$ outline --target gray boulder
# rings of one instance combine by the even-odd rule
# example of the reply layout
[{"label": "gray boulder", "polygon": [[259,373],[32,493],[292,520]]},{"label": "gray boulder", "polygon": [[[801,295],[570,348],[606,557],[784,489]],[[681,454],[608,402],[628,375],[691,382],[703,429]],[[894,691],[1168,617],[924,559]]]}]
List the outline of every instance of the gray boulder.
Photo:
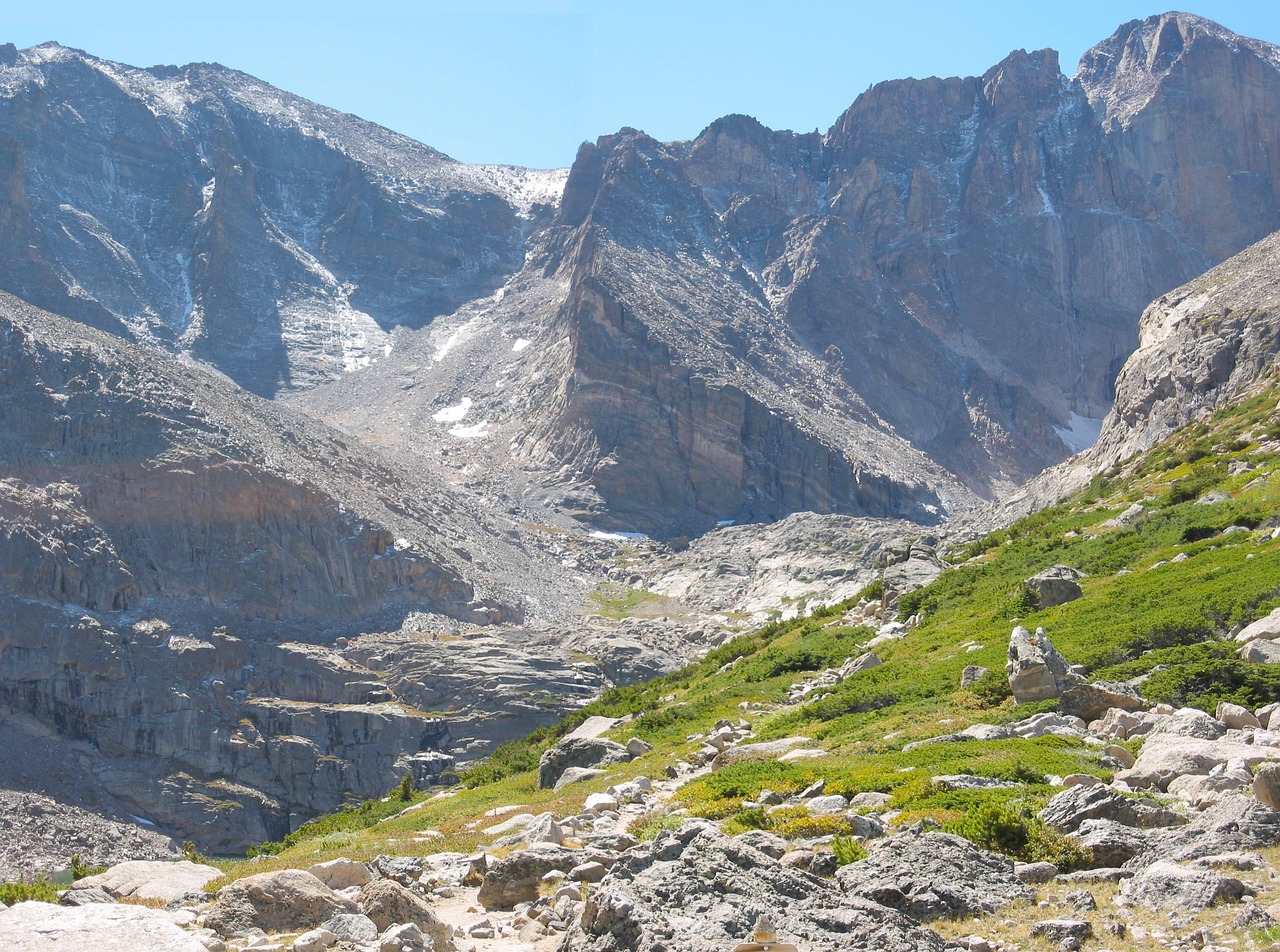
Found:
[{"label": "gray boulder", "polygon": [[990,913],[1015,900],[1032,898],[1034,892],[1017,878],[1012,859],[982,849],[961,837],[935,832],[922,832],[915,829],[870,844],[868,858],[840,868],[836,877],[845,892],[899,910],[920,921]]},{"label": "gray boulder", "polygon": [[1237,902],[1252,891],[1239,880],[1202,869],[1193,869],[1162,861],[1153,864],[1122,884],[1116,899],[1117,904],[1136,906],[1156,910],[1198,911],[1220,902]]},{"label": "gray boulder", "polygon": [[1280,813],[1249,796],[1227,793],[1216,803],[1192,818],[1188,824],[1162,831],[1149,848],[1127,864],[1133,868],[1141,868],[1163,860],[1186,862],[1206,857],[1280,845]]},{"label": "gray boulder", "polygon": [[1173,826],[1186,822],[1180,814],[1151,802],[1134,800],[1105,785],[1075,785],[1055,795],[1037,815],[1042,821],[1061,832],[1068,833],[1076,831],[1087,819],[1102,819],[1137,828],[1153,828]]},{"label": "gray boulder", "polygon": [[1152,847],[1156,835],[1151,829],[1140,829],[1108,819],[1088,819],[1083,821],[1071,835],[1077,844],[1088,849],[1091,857],[1088,866],[1092,868],[1119,868]]},{"label": "gray boulder", "polygon": [[390,880],[377,880],[361,887],[358,896],[358,903],[365,916],[382,932],[396,925],[412,924],[429,936],[437,952],[445,952],[454,948],[451,927],[442,921],[421,896]]},{"label": "gray boulder", "polygon": [[366,945],[376,942],[379,932],[377,925],[367,916],[361,913],[342,913],[327,920],[321,925],[340,941],[358,945]]},{"label": "gray boulder", "polygon": [[544,752],[539,763],[538,788],[543,789],[552,788],[569,767],[592,768],[604,768],[634,759],[625,746],[603,738],[567,737]]},{"label": "gray boulder", "polygon": [[1192,708],[1181,708],[1169,716],[1159,719],[1148,733],[1148,737],[1174,736],[1210,740],[1216,740],[1226,735],[1227,727],[1219,721],[1205,712]]},{"label": "gray boulder", "polygon": [[102,873],[82,878],[74,884],[72,891],[100,887],[117,899],[132,898],[158,900],[168,903],[193,894],[201,894],[208,883],[222,876],[222,871],[214,867],[184,860],[177,862],[136,860],[114,865]]},{"label": "gray boulder", "polygon": [[539,883],[547,873],[555,869],[566,874],[583,860],[583,854],[579,851],[544,843],[511,853],[489,866],[478,894],[478,900],[487,910],[510,910],[520,903],[535,901],[538,897]]},{"label": "gray boulder", "polygon": [[899,913],[858,897],[844,895],[829,881],[780,863],[736,838],[727,837],[709,824],[690,822],[677,831],[661,834],[656,840],[621,857],[585,905],[580,922],[571,925],[560,952],[658,952],[722,952],[749,938],[760,915],[771,917],[779,942],[792,943],[806,952],[845,952],[850,949],[875,949],[879,952],[941,952],[944,940]]},{"label": "gray boulder", "polygon": [[304,871],[290,869],[259,874],[238,880],[222,889],[216,902],[207,914],[206,925],[225,937],[241,934],[255,928],[268,932],[309,930],[337,914],[358,911],[354,902],[335,893],[316,877]]},{"label": "gray boulder", "polygon": [[988,668],[978,665],[967,665],[962,671],[960,684],[961,688],[968,688],[980,681],[990,673]]},{"label": "gray boulder", "polygon": [[1071,669],[1067,661],[1053,646],[1041,627],[1033,635],[1026,627],[1016,626],[1011,634],[1006,663],[1006,675],[1016,703],[1026,703],[1059,698],[1065,690],[1078,684],[1081,679]]},{"label": "gray boulder", "polygon": [[1280,763],[1270,763],[1262,766],[1255,772],[1252,784],[1252,789],[1255,796],[1261,803],[1273,809],[1280,809]]},{"label": "gray boulder", "polygon": [[1280,663],[1280,642],[1269,640],[1255,640],[1242,645],[1238,652],[1241,658],[1248,661],[1264,664],[1273,664]]},{"label": "gray boulder", "polygon": [[1064,565],[1055,565],[1027,579],[1024,583],[1027,589],[1035,594],[1038,607],[1043,609],[1066,603],[1081,597],[1083,593],[1078,580],[1085,577],[1085,573]]},{"label": "gray boulder", "polygon": [[1062,694],[1060,708],[1064,713],[1090,721],[1100,717],[1111,709],[1119,709],[1127,711],[1137,711],[1146,707],[1146,703],[1133,687],[1115,682],[1096,681],[1087,683],[1081,683],[1068,688]]},{"label": "gray boulder", "polygon": [[0,948],[7,952],[52,952],[56,950],[91,950],[95,952],[207,952],[206,946],[192,934],[175,925],[163,911],[132,904],[97,903],[74,907],[68,907],[26,900],[0,913]]}]

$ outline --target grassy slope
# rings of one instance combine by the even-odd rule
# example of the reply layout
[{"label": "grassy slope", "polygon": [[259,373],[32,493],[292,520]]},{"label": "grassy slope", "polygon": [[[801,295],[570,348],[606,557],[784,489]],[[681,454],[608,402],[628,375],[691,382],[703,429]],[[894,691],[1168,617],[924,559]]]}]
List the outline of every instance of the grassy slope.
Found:
[{"label": "grassy slope", "polygon": [[[884,663],[797,706],[780,706],[791,684],[859,653],[870,631],[840,626],[841,606],[742,636],[684,670],[647,684],[616,690],[564,722],[506,747],[466,778],[467,785],[395,819],[373,822],[401,804],[387,804],[320,819],[277,856],[257,865],[229,864],[230,876],[286,865],[306,865],[324,858],[474,848],[481,843],[475,818],[507,804],[572,813],[587,793],[628,776],[661,774],[664,767],[698,745],[686,737],[708,731],[718,718],[749,718],[759,740],[801,734],[830,752],[825,758],[788,764],[766,761],[731,766],[683,787],[680,804],[692,813],[729,820],[734,830],[763,823],[741,800],[766,788],[787,794],[823,777],[828,792],[886,791],[907,814],[954,821],[980,805],[1013,801],[1026,811],[1051,794],[1043,776],[1081,770],[1106,775],[1093,748],[1066,738],[929,745],[903,753],[904,743],[982,722],[1009,722],[1047,707],[1013,706],[1002,675],[1008,636],[1014,623],[1043,627],[1066,657],[1102,679],[1152,674],[1142,688],[1147,699],[1212,709],[1224,698],[1253,706],[1280,699],[1280,669],[1240,661],[1227,637],[1233,627],[1261,616],[1280,603],[1280,543],[1269,530],[1280,521],[1280,388],[1272,384],[1204,423],[1194,424],[1066,502],[952,554],[958,564],[929,587],[899,599],[901,617],[923,611],[923,623],[906,638],[875,648]],[[537,757],[547,746],[592,714],[635,715],[615,736],[638,736],[655,745],[655,751],[599,780],[558,794],[533,789]],[[1083,599],[1038,612],[1023,599],[1021,580],[1057,562],[1085,571]],[[1025,785],[1005,792],[943,792],[928,783],[930,775],[961,772],[1019,780]],[[959,690],[960,673],[969,663],[988,667],[993,674],[971,690]],[[1105,525],[1136,501],[1149,511],[1129,527]],[[784,832],[837,832],[799,823]],[[1210,492],[1226,494],[1219,503],[1197,504]]]}]

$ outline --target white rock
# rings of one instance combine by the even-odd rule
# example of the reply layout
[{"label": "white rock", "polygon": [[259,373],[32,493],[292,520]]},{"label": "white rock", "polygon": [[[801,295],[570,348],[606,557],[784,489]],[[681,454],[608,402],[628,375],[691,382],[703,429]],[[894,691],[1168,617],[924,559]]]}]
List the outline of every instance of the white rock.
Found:
[{"label": "white rock", "polygon": [[184,860],[179,862],[161,861],[130,861],[118,864],[101,873],[78,880],[75,888],[101,887],[114,897],[160,900],[167,903],[191,894],[202,892],[207,884],[222,875],[221,869]]},{"label": "white rock", "polygon": [[293,945],[294,952],[321,952],[337,943],[337,937],[327,929],[319,928],[308,931],[295,939]]},{"label": "white rock", "polygon": [[98,903],[77,907],[64,907],[41,902],[27,901],[15,905],[0,915],[0,948],[7,952],[141,952],[207,952],[206,946],[197,938],[174,924],[161,911],[133,904]]},{"label": "white rock", "polygon": [[345,858],[340,858],[311,866],[308,871],[334,890],[338,890],[361,886],[373,880],[367,865]]}]

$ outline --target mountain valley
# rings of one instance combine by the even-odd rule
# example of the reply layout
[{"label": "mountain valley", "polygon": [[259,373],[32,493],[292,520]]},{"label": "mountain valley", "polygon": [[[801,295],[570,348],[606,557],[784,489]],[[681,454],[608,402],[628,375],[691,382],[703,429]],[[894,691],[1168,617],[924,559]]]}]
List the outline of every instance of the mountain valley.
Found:
[{"label": "mountain valley", "polygon": [[[1192,15],[1170,13],[1124,24],[1065,77],[1053,51],[1017,51],[979,77],[889,81],[864,92],[825,134],[770,130],[748,116],[723,116],[690,141],[660,142],[632,128],[584,144],[568,170],[463,165],[425,145],[214,64],[136,69],[56,45],[0,50],[0,776],[5,813],[39,819],[41,837],[0,834],[0,881],[51,871],[69,863],[214,854],[227,883],[347,857],[437,903],[495,886],[464,857],[534,854],[537,835],[480,831],[524,812],[546,838],[620,865],[557,906],[537,931],[508,916],[476,948],[712,948],[660,933],[667,911],[633,903],[625,883],[739,849],[721,839],[760,834],[821,857],[939,828],[1026,862],[1091,867],[1033,819],[1076,773],[1134,796],[1173,796],[1191,830],[1219,809],[1253,810],[1225,851],[1262,850],[1248,887],[1271,902],[1280,803],[1239,805],[1278,745],[1265,723],[1280,690],[1266,647],[1241,655],[1231,640],[1280,605],[1274,486],[1280,307],[1280,49]],[[939,948],[957,935],[867,886],[841,861],[782,931],[825,949],[841,929],[887,948]],[[1112,748],[1155,762],[1102,717],[1179,718],[1199,708],[1248,764],[1216,760],[1141,783]],[[1015,626],[1046,629],[1099,711],[1019,698],[1002,672]],[[616,757],[560,789],[541,786],[537,768],[575,730]],[[961,813],[1013,808],[1044,853],[982,841]],[[201,919],[237,950],[254,938],[249,920],[202,897]],[[743,939],[769,897],[708,901]],[[1061,570],[1081,595],[1046,605],[1031,580]],[[800,791],[821,782],[847,803],[823,821]],[[725,750],[786,742],[766,750],[735,766]],[[1144,875],[1155,853],[1112,864]],[[1247,731],[1220,703],[1249,709]],[[616,808],[585,808],[608,788]]]}]

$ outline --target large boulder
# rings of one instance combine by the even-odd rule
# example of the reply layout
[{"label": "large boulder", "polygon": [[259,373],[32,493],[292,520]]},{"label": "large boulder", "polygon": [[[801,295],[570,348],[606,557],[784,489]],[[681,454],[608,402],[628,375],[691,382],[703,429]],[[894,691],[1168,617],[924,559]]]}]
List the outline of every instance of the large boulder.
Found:
[{"label": "large boulder", "polygon": [[546,843],[539,843],[529,848],[513,852],[489,866],[478,894],[478,900],[487,910],[509,910],[519,903],[535,901],[538,897],[539,883],[546,874],[554,870],[567,873],[584,860],[582,852]]},{"label": "large boulder", "polygon": [[879,952],[941,952],[944,940],[903,915],[856,896],[845,896],[829,881],[783,865],[739,839],[728,838],[708,823],[692,822],[622,856],[587,901],[580,922],[571,926],[560,952],[658,952],[722,952],[749,938],[760,915],[771,918],[779,943],[791,943],[808,952],[844,952],[849,949],[875,949]]},{"label": "large boulder", "polygon": [[1280,812],[1242,794],[1225,793],[1219,801],[1193,817],[1186,825],[1160,831],[1148,849],[1133,859],[1128,865],[1134,868],[1141,868],[1163,860],[1186,862],[1207,857],[1280,845]]},{"label": "large boulder", "polygon": [[1273,641],[1280,639],[1280,608],[1277,608],[1266,616],[1248,625],[1235,636],[1235,641],[1245,643],[1257,640]]},{"label": "large boulder", "polygon": [[602,738],[566,737],[543,753],[539,763],[538,788],[543,789],[553,788],[564,772],[571,767],[586,768],[603,768],[634,759],[624,745]]},{"label": "large boulder", "polygon": [[1208,775],[1215,767],[1224,766],[1230,761],[1239,760],[1252,769],[1269,761],[1280,760],[1280,749],[1254,744],[1245,744],[1224,739],[1216,740],[1170,733],[1157,733],[1154,729],[1148,736],[1132,767],[1116,774],[1115,779],[1126,783],[1136,789],[1153,789],[1165,791],[1174,779],[1188,775]]},{"label": "large boulder", "polygon": [[436,952],[445,952],[454,948],[451,927],[442,921],[423,898],[396,882],[389,880],[377,880],[360,887],[357,901],[362,911],[374,924],[380,932],[399,924],[413,924],[432,939]]},{"label": "large boulder", "polygon": [[1155,910],[1198,911],[1220,902],[1236,902],[1252,892],[1241,880],[1223,876],[1205,869],[1193,869],[1162,861],[1151,865],[1121,885],[1116,901],[1119,905],[1133,905]]},{"label": "large boulder", "polygon": [[924,832],[915,829],[870,844],[868,858],[842,867],[836,875],[844,892],[899,910],[920,921],[944,918],[987,914],[1015,900],[1033,898],[1034,892],[1016,876],[1013,861],[1007,857],[985,850],[960,837],[937,832]]},{"label": "large boulder", "polygon": [[1081,597],[1083,593],[1078,580],[1085,577],[1085,573],[1064,565],[1055,565],[1025,580],[1024,586],[1035,595],[1037,606],[1042,609],[1070,602]]},{"label": "large boulder", "polygon": [[371,881],[372,875],[365,864],[345,858],[339,858],[317,864],[309,868],[308,872],[320,879],[329,888],[337,890],[361,886]]},{"label": "large boulder", "polygon": [[1077,844],[1087,849],[1090,860],[1086,865],[1091,869],[1120,867],[1152,847],[1156,834],[1153,829],[1141,829],[1108,819],[1085,819],[1070,835]]},{"label": "large boulder", "polygon": [[1052,644],[1042,628],[1038,628],[1034,635],[1023,626],[1016,626],[1011,634],[1006,665],[1006,675],[1016,703],[1025,703],[1060,698],[1064,691],[1079,684],[1081,680],[1071,669],[1067,661]]},{"label": "large boulder", "polygon": [[1038,814],[1040,819],[1053,828],[1065,833],[1075,832],[1086,820],[1102,819],[1116,822],[1130,827],[1151,828],[1174,826],[1186,822],[1178,813],[1153,803],[1132,799],[1105,785],[1096,784],[1072,786],[1055,795]]},{"label": "large boulder", "polygon": [[132,898],[161,901],[167,903],[201,893],[209,882],[222,876],[222,871],[214,867],[184,860],[176,862],[136,860],[114,865],[102,873],[82,878],[73,885],[72,890],[90,889],[98,886],[117,899]]},{"label": "large boulder", "polygon": [[1147,707],[1146,703],[1133,687],[1117,682],[1097,681],[1073,685],[1063,690],[1059,707],[1064,713],[1079,717],[1087,722],[1103,716],[1111,709],[1120,709],[1126,711],[1137,711]]},{"label": "large boulder", "polygon": [[331,890],[315,876],[302,870],[290,869],[253,875],[236,881],[221,890],[216,902],[207,914],[206,925],[227,938],[255,928],[265,931],[293,931],[314,929],[335,914],[359,912],[355,903]]},{"label": "large boulder", "polygon": [[174,924],[164,912],[134,904],[100,903],[69,907],[27,900],[0,913],[0,948],[7,952],[71,952],[75,950],[91,950],[95,952],[207,952],[206,946],[193,935]]}]

